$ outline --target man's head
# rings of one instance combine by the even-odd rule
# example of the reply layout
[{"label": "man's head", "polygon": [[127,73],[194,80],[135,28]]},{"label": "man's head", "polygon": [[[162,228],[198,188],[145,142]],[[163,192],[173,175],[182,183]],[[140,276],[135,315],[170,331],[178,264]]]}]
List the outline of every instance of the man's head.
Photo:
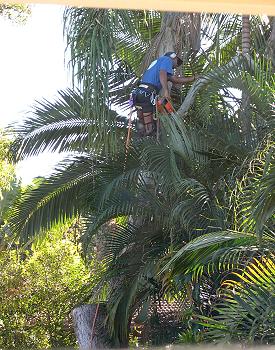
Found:
[{"label": "man's head", "polygon": [[178,55],[174,52],[173,51],[165,53],[164,57],[165,56],[167,56],[171,58],[173,62],[173,68],[179,67],[183,62],[181,58],[177,56]]}]

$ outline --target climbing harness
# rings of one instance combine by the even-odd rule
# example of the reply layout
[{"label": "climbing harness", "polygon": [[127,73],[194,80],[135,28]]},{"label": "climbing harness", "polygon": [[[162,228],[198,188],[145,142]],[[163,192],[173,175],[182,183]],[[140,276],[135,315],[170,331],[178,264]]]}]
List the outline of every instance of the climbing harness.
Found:
[{"label": "climbing harness", "polygon": [[138,120],[137,125],[138,132],[141,137],[146,136],[151,136],[155,131],[156,127],[154,119],[154,115],[156,108],[157,89],[154,85],[142,83],[138,85],[138,87],[133,90],[132,95],[132,104],[136,107],[137,115]]},{"label": "climbing harness", "polygon": [[128,150],[130,144],[131,132],[132,120],[132,116],[135,111],[137,112],[137,129],[140,137],[149,136],[156,136],[157,140],[159,140],[160,132],[160,123],[159,114],[170,114],[175,111],[171,101],[166,98],[160,98],[157,94],[157,90],[153,85],[149,84],[141,84],[136,88],[134,89],[130,95],[129,103],[130,111],[128,117],[129,121],[128,126],[128,130],[126,142],[126,149]]}]

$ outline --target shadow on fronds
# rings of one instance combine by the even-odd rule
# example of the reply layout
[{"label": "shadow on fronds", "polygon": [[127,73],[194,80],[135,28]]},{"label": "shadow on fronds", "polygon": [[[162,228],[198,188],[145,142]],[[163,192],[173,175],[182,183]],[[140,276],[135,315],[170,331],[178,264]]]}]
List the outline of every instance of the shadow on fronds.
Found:
[{"label": "shadow on fronds", "polygon": [[220,297],[213,307],[213,311],[216,315],[210,318],[198,316],[199,323],[205,327],[205,338],[220,343],[231,343],[236,342],[249,345],[254,344],[273,344],[275,340],[274,328],[275,320],[274,306],[275,304],[275,273],[274,254],[266,258],[264,255],[257,259],[256,258],[242,271],[238,272],[232,274],[232,279],[224,281],[220,293]]}]

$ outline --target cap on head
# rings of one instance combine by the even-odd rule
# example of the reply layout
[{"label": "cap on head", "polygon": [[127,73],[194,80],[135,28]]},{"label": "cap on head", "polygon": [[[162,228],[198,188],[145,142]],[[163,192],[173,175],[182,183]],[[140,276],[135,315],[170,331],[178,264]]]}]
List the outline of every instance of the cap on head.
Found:
[{"label": "cap on head", "polygon": [[180,66],[183,62],[183,60],[179,57],[178,56],[175,52],[171,51],[172,52],[168,52],[163,55],[166,56],[167,56],[173,59],[176,58],[177,58],[177,66]]}]

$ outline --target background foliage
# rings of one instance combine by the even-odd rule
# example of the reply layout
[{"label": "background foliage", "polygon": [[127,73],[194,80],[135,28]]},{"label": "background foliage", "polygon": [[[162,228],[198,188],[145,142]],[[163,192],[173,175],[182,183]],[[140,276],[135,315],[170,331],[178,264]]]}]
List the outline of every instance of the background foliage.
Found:
[{"label": "background foliage", "polygon": [[94,277],[84,263],[79,253],[79,246],[73,243],[73,235],[68,233],[69,225],[57,227],[49,232],[43,240],[35,242],[29,250],[23,250],[15,247],[9,250],[1,250],[0,255],[1,272],[0,300],[0,320],[1,324],[0,333],[0,343],[2,348],[38,348],[57,347],[75,344],[75,340],[70,312],[74,305],[80,302],[83,297],[82,289],[87,282],[91,283]]}]

